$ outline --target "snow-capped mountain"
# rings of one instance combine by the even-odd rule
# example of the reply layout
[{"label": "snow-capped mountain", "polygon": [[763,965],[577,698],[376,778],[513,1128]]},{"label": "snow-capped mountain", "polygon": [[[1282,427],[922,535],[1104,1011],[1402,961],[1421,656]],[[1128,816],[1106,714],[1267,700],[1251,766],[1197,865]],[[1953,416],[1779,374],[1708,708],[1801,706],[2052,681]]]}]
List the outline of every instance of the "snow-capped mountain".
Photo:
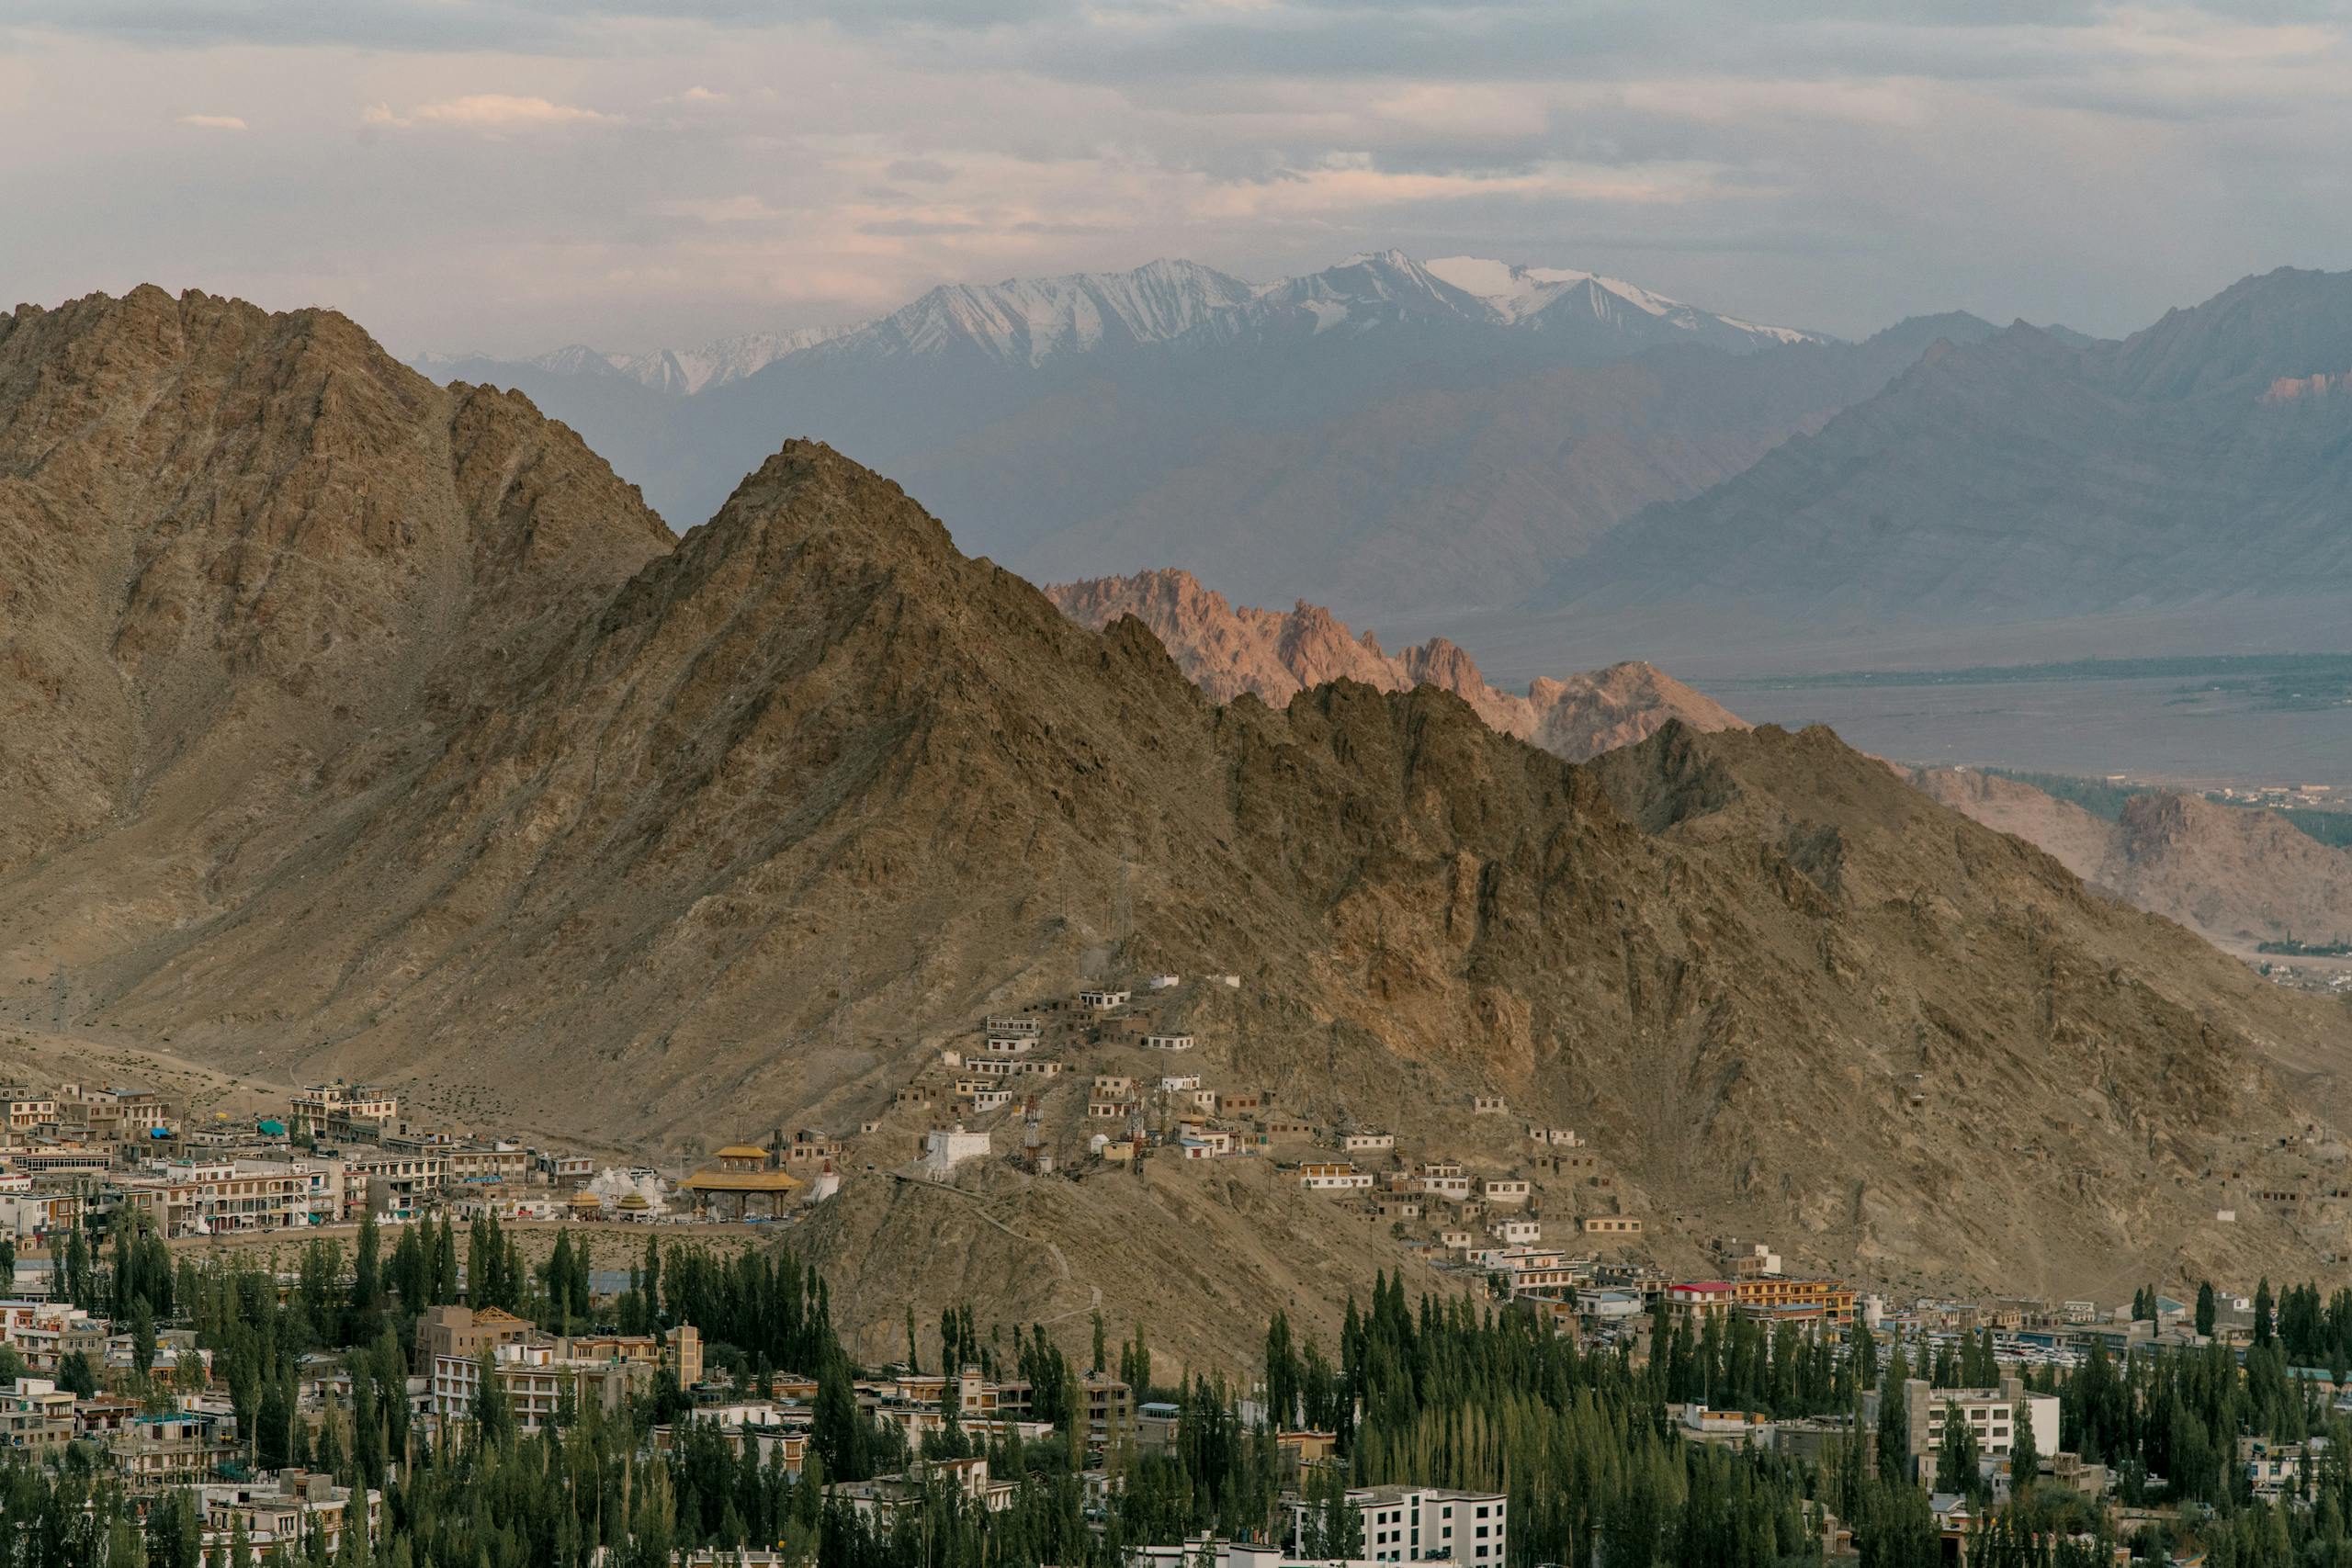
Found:
[{"label": "snow-capped mountain", "polygon": [[[687,396],[741,381],[785,358],[803,355],[834,367],[939,358],[1033,367],[1079,355],[1163,344],[1201,350],[1409,325],[1543,335],[1554,353],[1596,362],[1666,343],[1698,342],[1734,352],[1812,340],[1812,334],[1705,310],[1624,281],[1580,270],[1524,266],[1464,255],[1423,263],[1394,249],[1354,255],[1317,272],[1257,285],[1191,261],[1164,258],[1127,272],[1075,274],[937,287],[888,315],[863,323],[733,336],[697,347],[619,355],[576,344],[511,365],[554,376],[618,376],[657,391]],[[417,367],[440,376],[498,363],[478,358],[426,355]]]},{"label": "snow-capped mountain", "polygon": [[810,435],[899,479],[972,549],[1041,578],[1101,575],[1170,558],[1283,600],[1303,596],[1395,615],[1510,604],[1642,504],[1686,497],[1883,385],[1926,345],[1819,344],[1589,272],[1380,250],[1261,285],[1192,262],[934,288],[885,315],[807,343],[768,333],[680,352],[625,355],[576,347],[523,364],[476,359],[429,367],[438,377],[515,387],[579,432],[681,528],[714,516],[736,483],[789,435]]},{"label": "snow-capped mountain", "polygon": [[688,395],[747,378],[784,356],[859,329],[854,325],[747,333],[720,339],[695,348],[606,356],[613,367],[654,389]]},{"label": "snow-capped mountain", "polygon": [[1640,327],[1644,320],[1672,332],[1709,340],[1747,338],[1757,344],[1815,341],[1815,335],[1790,328],[1764,325],[1691,306],[1625,281],[1580,270],[1519,266],[1484,258],[1455,256],[1425,263],[1424,271],[1481,301],[1503,321],[1540,332],[1600,321],[1621,329]]},{"label": "snow-capped mountain", "polygon": [[1087,274],[935,288],[893,313],[833,339],[823,350],[828,360],[899,358],[975,351],[1001,362],[1035,366],[1055,355],[1169,341],[1185,334],[1254,298],[1252,286],[1212,268],[1180,259],[1162,259],[1125,273]]},{"label": "snow-capped mountain", "polygon": [[437,377],[465,374],[471,367],[497,364],[565,377],[616,375],[657,391],[685,396],[741,380],[784,356],[859,329],[857,324],[741,333],[686,349],[660,349],[635,354],[610,353],[576,344],[519,361],[492,361],[477,355],[422,355],[410,361],[416,368]]}]

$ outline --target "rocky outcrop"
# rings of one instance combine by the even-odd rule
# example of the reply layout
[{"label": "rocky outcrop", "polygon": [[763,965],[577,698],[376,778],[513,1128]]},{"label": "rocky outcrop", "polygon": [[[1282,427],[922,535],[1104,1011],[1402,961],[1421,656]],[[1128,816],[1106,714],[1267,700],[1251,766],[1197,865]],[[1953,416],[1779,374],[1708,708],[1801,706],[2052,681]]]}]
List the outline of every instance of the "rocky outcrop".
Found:
[{"label": "rocky outcrop", "polygon": [[1135,615],[1149,628],[1189,677],[1219,703],[1250,693],[1275,706],[1285,705],[1302,691],[1337,680],[1355,681],[1387,692],[1430,685],[1460,697],[1491,726],[1573,761],[1645,739],[1671,719],[1702,731],[1736,728],[1740,722],[1718,704],[1644,662],[1632,661],[1561,679],[1540,678],[1522,694],[1489,686],[1466,651],[1442,637],[1388,655],[1371,632],[1356,637],[1326,608],[1301,601],[1288,613],[1234,606],[1183,570],[1161,570],[1123,577],[1094,579],[1047,587],[1046,595],[1080,624],[1098,629],[1121,615]]},{"label": "rocky outcrop", "polygon": [[2134,795],[2124,803],[2119,821],[2109,821],[2022,783],[1967,769],[1920,769],[1906,775],[1931,796],[1984,823],[2042,847],[2083,879],[2142,908],[2174,920],[2243,955],[2260,942],[2289,939],[2332,941],[2352,931],[2352,854],[2318,842],[2273,812],[2216,804],[2199,797],[2162,791]]}]

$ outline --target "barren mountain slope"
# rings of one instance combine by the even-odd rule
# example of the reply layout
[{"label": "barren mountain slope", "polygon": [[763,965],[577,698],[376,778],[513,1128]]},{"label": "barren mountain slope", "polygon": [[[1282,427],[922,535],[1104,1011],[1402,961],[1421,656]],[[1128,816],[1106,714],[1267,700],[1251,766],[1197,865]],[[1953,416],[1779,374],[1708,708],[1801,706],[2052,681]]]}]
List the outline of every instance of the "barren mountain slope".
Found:
[{"label": "barren mountain slope", "polygon": [[1047,587],[1046,595],[1080,624],[1099,629],[1125,614],[1141,619],[1192,679],[1219,703],[1249,692],[1275,706],[1286,705],[1301,690],[1339,679],[1354,680],[1387,692],[1431,684],[1463,698],[1492,727],[1575,761],[1642,739],[1673,718],[1702,731],[1737,727],[1740,721],[1711,699],[1645,663],[1628,662],[1561,679],[1541,678],[1522,695],[1489,686],[1466,651],[1441,637],[1388,656],[1369,631],[1358,638],[1326,608],[1301,602],[1289,613],[1234,606],[1183,570],[1163,570],[1125,577],[1095,579]]},{"label": "barren mountain slope", "polygon": [[[575,618],[542,657],[508,659],[473,683],[416,676],[396,735],[325,751],[254,833],[156,918],[84,891],[148,863],[152,818],[133,816],[0,878],[0,955],[53,1028],[163,1037],[193,1058],[284,1074],[341,1070],[472,1092],[486,1120],[686,1155],[806,1113],[836,1129],[886,1118],[821,1235],[829,1255],[868,1269],[844,1310],[871,1328],[977,1281],[1069,1280],[1102,1292],[1111,1318],[1214,1347],[1287,1293],[1319,1301],[1398,1256],[1378,1226],[1315,1220],[1295,1256],[1266,1238],[1296,1194],[1267,1163],[1054,1185],[990,1169],[973,1188],[997,1223],[956,1226],[883,1187],[911,1131],[889,1094],[990,1010],[1068,996],[1083,976],[1235,970],[1242,981],[1154,1010],[1200,1038],[1187,1066],[1329,1124],[1342,1115],[1391,1127],[1422,1154],[1473,1151],[1486,1169],[1527,1160],[1518,1118],[1579,1129],[1616,1173],[1608,1190],[1554,1178],[1546,1223],[1613,1211],[1646,1216],[1664,1249],[1718,1226],[1774,1237],[1810,1263],[2033,1289],[2118,1270],[2303,1273],[2346,1244],[2333,1206],[2213,1225],[2223,1165],[2331,1104],[2346,1043],[2343,1010],[2274,991],[2178,928],[2093,897],[2048,857],[1935,805],[1826,733],[1663,731],[1580,768],[1495,732],[1453,694],[1336,682],[1272,710],[1250,695],[1212,704],[1132,617],[1090,632],[1009,572],[965,557],[899,488],[820,446],[793,442],[742,484],[721,513]],[[430,606],[404,655],[429,673],[489,636],[464,615],[530,567],[481,551],[480,575],[425,573],[441,531],[386,536]],[[132,525],[65,494],[13,537],[51,574]],[[1083,1133],[1086,1073],[1142,1053],[1103,1043],[1078,1050],[1043,1111],[1061,1137]],[[297,576],[275,618],[331,615],[337,583]],[[1170,1223],[1198,1229],[1165,1267],[1136,1269],[1135,1239]],[[259,733],[213,726],[202,745],[253,744],[252,777],[277,778]],[[618,505],[579,517],[580,533],[643,522]],[[1517,1117],[1472,1117],[1472,1090],[1506,1094]],[[220,452],[251,423],[187,445]],[[174,593],[208,607],[202,576]]]},{"label": "barren mountain slope", "polygon": [[333,796],[391,776],[420,728],[494,690],[509,670],[531,661],[642,562],[670,547],[669,531],[578,440],[510,393],[437,387],[391,360],[349,321],[327,311],[271,316],[240,301],[150,288],[0,316],[0,718],[9,740],[0,750],[0,874],[33,871],[6,918],[32,944],[96,960],[114,955],[139,932],[224,908],[311,831]]},{"label": "barren mountain slope", "polygon": [[2143,908],[2177,921],[2241,953],[2260,942],[2295,936],[2325,942],[2352,930],[2352,855],[2316,841],[2271,812],[2217,805],[2200,798],[2163,792],[2136,795],[2125,803],[2119,821],[2110,822],[2029,785],[1968,769],[1920,769],[1908,773],[1913,783],[1940,801],[1987,825],[2039,844],[2083,878]]}]

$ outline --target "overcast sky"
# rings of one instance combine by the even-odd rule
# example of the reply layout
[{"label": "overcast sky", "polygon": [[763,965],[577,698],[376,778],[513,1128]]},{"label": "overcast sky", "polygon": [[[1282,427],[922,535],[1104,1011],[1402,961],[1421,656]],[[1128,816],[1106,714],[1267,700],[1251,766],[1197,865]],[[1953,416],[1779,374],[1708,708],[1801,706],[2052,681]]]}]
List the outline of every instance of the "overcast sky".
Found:
[{"label": "overcast sky", "polygon": [[576,340],[627,350],[878,313],[937,282],[1132,265],[1179,254],[1259,279],[1314,268],[1366,247],[1597,268],[1737,315],[1859,335],[1906,314],[1957,307],[2118,333],[2270,266],[2352,267],[2352,0],[2191,6],[2073,5],[2069,0],[1566,0],[1429,5],[1371,0],[9,0],[0,17],[0,295],[41,302],[150,281],[347,310],[396,350],[533,351]]}]

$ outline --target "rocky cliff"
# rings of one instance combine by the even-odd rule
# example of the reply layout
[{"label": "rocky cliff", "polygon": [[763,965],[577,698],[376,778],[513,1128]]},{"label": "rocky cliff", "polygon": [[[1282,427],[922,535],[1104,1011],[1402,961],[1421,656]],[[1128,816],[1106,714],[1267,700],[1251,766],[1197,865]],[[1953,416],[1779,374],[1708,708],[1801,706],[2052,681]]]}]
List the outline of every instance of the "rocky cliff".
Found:
[{"label": "rocky cliff", "polygon": [[1922,769],[1908,774],[1920,789],[1981,822],[2029,840],[2051,853],[2077,875],[2143,908],[2177,921],[2241,955],[2261,943],[2290,938],[2329,942],[2352,931],[2352,854],[2318,842],[2273,812],[2219,805],[2196,796],[2159,791],[2135,795],[2125,802],[2119,819],[2111,822],[2017,781],[1965,769]]},{"label": "rocky cliff", "polygon": [[1522,694],[1489,686],[1466,651],[1442,637],[1387,655],[1370,631],[1356,637],[1326,608],[1301,601],[1289,613],[1234,606],[1183,570],[1162,570],[1122,577],[1093,579],[1047,587],[1046,595],[1080,624],[1100,629],[1124,615],[1140,618],[1193,682],[1220,703],[1248,693],[1281,707],[1307,688],[1344,679],[1392,692],[1430,685],[1459,696],[1492,727],[1574,761],[1644,739],[1672,719],[1702,732],[1738,727],[1740,721],[1711,699],[1644,662],[1627,662],[1560,679],[1540,678]]}]

